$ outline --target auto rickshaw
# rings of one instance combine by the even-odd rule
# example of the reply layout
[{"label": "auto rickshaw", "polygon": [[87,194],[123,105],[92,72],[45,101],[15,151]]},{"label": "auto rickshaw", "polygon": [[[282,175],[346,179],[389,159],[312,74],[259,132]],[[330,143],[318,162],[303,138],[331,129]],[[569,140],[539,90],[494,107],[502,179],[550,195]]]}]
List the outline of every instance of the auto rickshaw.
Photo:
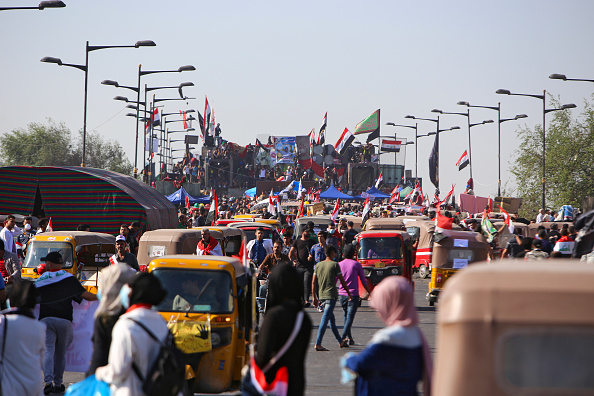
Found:
[{"label": "auto rickshaw", "polygon": [[321,230],[327,230],[328,227],[333,221],[331,217],[327,215],[325,216],[320,215],[316,216],[309,216],[301,217],[295,220],[295,234],[300,236],[301,232],[301,228],[306,225],[310,221],[314,223],[314,233],[318,233]]},{"label": "auto rickshaw", "polygon": [[45,257],[49,252],[58,251],[64,259],[62,269],[76,276],[85,289],[93,293],[97,292],[100,270],[109,264],[109,258],[116,252],[115,245],[115,236],[103,233],[79,231],[54,231],[38,234],[30,239],[27,245],[25,260],[22,265],[21,278],[33,280],[39,277],[35,269],[41,262],[41,258]]},{"label": "auto rickshaw", "polygon": [[533,238],[538,234],[538,230],[539,226],[543,226],[547,231],[551,229],[550,228],[552,224],[556,224],[558,226],[558,230],[559,232],[562,228],[564,224],[573,225],[573,222],[543,222],[539,223],[532,223],[528,225],[528,236],[532,238]]},{"label": "auto rickshaw", "polygon": [[[501,251],[505,248],[507,244],[511,239],[515,238],[514,234],[510,233],[508,227],[504,227],[503,231],[497,238],[497,245],[495,251],[495,257],[499,257]],[[513,222],[514,229],[520,230],[522,236],[526,236],[528,231],[528,225],[523,223]],[[500,229],[504,222],[502,221],[493,221],[492,224],[496,229]]]},{"label": "auto rickshaw", "polygon": [[463,271],[447,284],[442,294],[437,315],[437,344],[432,383],[432,394],[440,396],[492,396],[537,395],[558,396],[594,394],[594,317],[591,313],[594,302],[594,267],[578,262],[569,262],[561,258],[539,262],[537,272],[532,263],[506,260],[493,264],[477,264]]},{"label": "auto rickshaw", "polygon": [[361,216],[347,215],[342,215],[344,216],[340,216],[340,218],[344,218],[348,221],[352,221],[353,223],[353,229],[357,231],[358,232],[362,231],[362,220],[363,220]]},{"label": "auto rickshaw", "polygon": [[431,280],[428,286],[428,292],[426,296],[430,306],[434,305],[446,281],[460,270],[473,263],[487,260],[489,252],[489,246],[482,234],[480,233],[465,231],[443,230],[438,234],[434,234]]},{"label": "auto rickshaw", "polygon": [[220,256],[173,255],[155,258],[149,264],[148,271],[156,276],[167,291],[167,295],[163,302],[156,307],[167,322],[176,344],[183,353],[186,366],[186,377],[193,392],[208,393],[218,393],[237,388],[241,377],[241,369],[249,358],[248,349],[255,339],[255,283],[239,260],[235,258]]},{"label": "auto rickshaw", "polygon": [[[377,231],[364,231],[358,234],[356,239],[358,248],[357,259],[361,264],[369,287],[372,290],[380,281],[389,276],[396,275],[405,276],[412,284],[412,262],[410,241],[410,237],[405,231],[391,230],[379,230]],[[361,292],[365,291],[361,283],[359,286]]]},{"label": "auto rickshaw", "polygon": [[274,226],[268,224],[256,222],[239,222],[227,225],[231,228],[236,228],[240,229],[244,231],[248,242],[256,238],[255,236],[256,230],[260,227],[264,228],[264,239],[270,239],[274,242],[281,239],[280,234]]},{"label": "auto rickshaw", "polygon": [[363,227],[363,231],[378,230],[404,230],[405,226],[403,221],[399,218],[369,218],[365,223]]},{"label": "auto rickshaw", "polygon": [[413,247],[413,263],[412,267],[413,271],[418,271],[420,279],[424,279],[427,278],[431,272],[432,264],[433,235],[435,230],[435,225],[434,221],[429,221],[418,220],[414,221],[406,221],[406,231],[411,236]]},{"label": "auto rickshaw", "polygon": [[[240,228],[232,227],[223,227],[211,226],[209,227],[200,227],[203,228],[208,228],[213,236],[217,232],[222,233],[224,238],[223,241],[223,249],[225,256],[232,257],[236,257],[241,259],[242,251],[247,245],[247,236],[244,230]],[[242,263],[245,265],[248,263]]]},{"label": "auto rickshaw", "polygon": [[[200,228],[193,228],[191,229],[161,229],[145,232],[140,239],[137,259],[142,272],[144,271],[151,260],[167,255],[190,254],[196,254],[197,245],[201,238],[201,233]],[[210,233],[223,247],[224,243],[224,234],[219,231],[214,231]]]}]

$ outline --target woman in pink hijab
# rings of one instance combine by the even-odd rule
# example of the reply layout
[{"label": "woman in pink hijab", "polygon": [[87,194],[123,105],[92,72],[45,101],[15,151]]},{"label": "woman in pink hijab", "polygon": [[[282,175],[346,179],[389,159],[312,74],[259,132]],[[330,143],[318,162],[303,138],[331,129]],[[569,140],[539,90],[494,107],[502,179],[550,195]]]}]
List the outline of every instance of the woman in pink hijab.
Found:
[{"label": "woman in pink hijab", "polygon": [[412,286],[405,278],[398,276],[392,276],[383,280],[373,291],[370,298],[370,304],[377,312],[387,327],[377,332],[362,353],[350,355],[346,360],[346,367],[357,373],[356,390],[356,395],[417,395],[416,389],[419,381],[423,380],[425,396],[430,395],[430,381],[432,369],[432,363],[426,339],[418,327],[418,317],[415,305]]}]

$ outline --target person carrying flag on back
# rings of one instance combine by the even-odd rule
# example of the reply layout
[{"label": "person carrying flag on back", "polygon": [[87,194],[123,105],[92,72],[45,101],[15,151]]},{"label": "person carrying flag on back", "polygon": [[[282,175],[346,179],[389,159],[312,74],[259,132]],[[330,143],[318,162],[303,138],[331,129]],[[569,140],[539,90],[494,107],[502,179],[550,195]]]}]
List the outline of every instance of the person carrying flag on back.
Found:
[{"label": "person carrying flag on back", "polygon": [[201,230],[201,239],[197,245],[197,255],[208,255],[223,256],[222,249],[220,245],[217,240],[210,235],[210,230],[206,228]]}]

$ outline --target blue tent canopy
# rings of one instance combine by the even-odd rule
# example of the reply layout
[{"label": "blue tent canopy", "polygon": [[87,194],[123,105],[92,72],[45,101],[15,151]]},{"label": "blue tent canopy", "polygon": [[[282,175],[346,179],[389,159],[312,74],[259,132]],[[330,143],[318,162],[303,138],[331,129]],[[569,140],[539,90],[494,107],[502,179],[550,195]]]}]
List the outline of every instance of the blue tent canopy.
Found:
[{"label": "blue tent canopy", "polygon": [[390,198],[390,195],[382,192],[376,188],[375,187],[371,187],[365,192],[359,195],[354,197],[354,199],[366,199],[368,195],[370,199],[369,200]]},{"label": "blue tent canopy", "polygon": [[333,184],[327,189],[327,190],[321,193],[320,194],[320,198],[323,199],[353,199],[353,197],[347,194],[343,193],[335,188]]},{"label": "blue tent canopy", "polygon": [[172,194],[165,197],[173,204],[185,204],[186,196],[189,197],[190,204],[202,203],[206,204],[210,203],[210,197],[206,196],[194,197],[188,194],[186,190],[182,187]]}]

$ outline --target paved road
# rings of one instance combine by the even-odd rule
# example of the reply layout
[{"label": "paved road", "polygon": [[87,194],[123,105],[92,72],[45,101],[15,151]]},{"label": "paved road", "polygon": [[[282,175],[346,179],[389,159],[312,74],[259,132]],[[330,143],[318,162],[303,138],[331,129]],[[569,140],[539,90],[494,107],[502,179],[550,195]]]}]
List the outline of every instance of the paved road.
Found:
[{"label": "paved road", "polygon": [[[306,370],[307,374],[306,396],[329,395],[353,395],[353,385],[340,385],[340,372],[338,364],[340,358],[348,351],[356,352],[361,351],[376,331],[384,327],[383,323],[376,314],[368,305],[365,300],[357,313],[352,331],[356,345],[344,349],[340,349],[329,328],[325,333],[323,345],[328,348],[329,352],[317,352],[313,350],[321,314],[312,308],[307,309],[313,323],[310,349],[307,356]],[[435,307],[429,307],[425,298],[428,281],[415,278],[415,300],[421,322],[420,326],[426,337],[434,355],[435,345],[436,324]],[[85,378],[82,373],[66,372],[64,380],[65,384],[69,385]],[[343,322],[342,309],[337,308],[337,325],[341,331]]]}]

